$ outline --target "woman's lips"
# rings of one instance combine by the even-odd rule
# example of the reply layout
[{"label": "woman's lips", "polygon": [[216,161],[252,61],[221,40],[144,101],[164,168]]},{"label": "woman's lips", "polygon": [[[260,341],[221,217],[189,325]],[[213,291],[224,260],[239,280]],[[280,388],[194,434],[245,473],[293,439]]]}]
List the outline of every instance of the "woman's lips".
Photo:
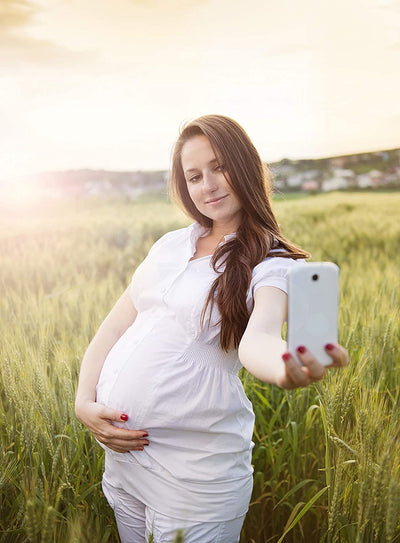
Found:
[{"label": "woman's lips", "polygon": [[228,196],[229,195],[225,195],[218,198],[216,198],[206,201],[206,204],[212,205],[216,205]]}]

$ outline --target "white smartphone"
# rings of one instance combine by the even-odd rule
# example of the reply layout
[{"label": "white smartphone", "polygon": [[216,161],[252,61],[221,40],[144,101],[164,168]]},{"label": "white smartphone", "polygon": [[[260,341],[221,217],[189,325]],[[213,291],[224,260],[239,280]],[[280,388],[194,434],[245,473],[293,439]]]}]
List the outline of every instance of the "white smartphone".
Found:
[{"label": "white smartphone", "polygon": [[288,350],[295,358],[301,364],[296,352],[296,348],[301,345],[305,346],[317,359],[323,365],[331,364],[332,360],[323,347],[328,343],[338,343],[339,275],[339,267],[331,262],[313,262],[291,268],[288,277],[288,315],[287,336]]}]

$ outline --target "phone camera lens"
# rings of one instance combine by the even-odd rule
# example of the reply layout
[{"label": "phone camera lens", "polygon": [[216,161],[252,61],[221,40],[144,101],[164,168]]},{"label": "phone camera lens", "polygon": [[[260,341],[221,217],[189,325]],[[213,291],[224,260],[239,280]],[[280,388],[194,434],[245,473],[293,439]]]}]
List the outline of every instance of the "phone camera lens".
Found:
[{"label": "phone camera lens", "polygon": [[314,274],[312,277],[313,282],[314,281],[317,281],[319,277],[318,274]]}]

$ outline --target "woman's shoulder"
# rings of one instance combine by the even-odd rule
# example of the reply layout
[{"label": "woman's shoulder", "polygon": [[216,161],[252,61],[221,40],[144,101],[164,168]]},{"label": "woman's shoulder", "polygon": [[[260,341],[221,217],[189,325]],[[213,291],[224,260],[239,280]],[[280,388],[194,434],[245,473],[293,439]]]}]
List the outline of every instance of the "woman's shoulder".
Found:
[{"label": "woman's shoulder", "polygon": [[276,270],[287,271],[291,268],[298,265],[303,265],[307,262],[303,259],[295,259],[290,257],[278,256],[273,255],[280,250],[272,250],[265,259],[264,259],[258,264],[253,268],[253,275],[260,271],[271,271]]},{"label": "woman's shoulder", "polygon": [[178,243],[183,240],[187,238],[190,234],[192,225],[181,228],[174,230],[168,231],[161,235],[154,243],[153,248],[161,247],[166,245]]},{"label": "woman's shoulder", "polygon": [[288,285],[287,282],[289,270],[296,266],[305,264],[304,259],[299,259],[297,260],[289,257],[273,256],[270,254],[257,265],[253,269],[251,282],[249,292],[254,294],[257,289],[263,286],[271,286],[276,287],[287,293],[288,289]]}]

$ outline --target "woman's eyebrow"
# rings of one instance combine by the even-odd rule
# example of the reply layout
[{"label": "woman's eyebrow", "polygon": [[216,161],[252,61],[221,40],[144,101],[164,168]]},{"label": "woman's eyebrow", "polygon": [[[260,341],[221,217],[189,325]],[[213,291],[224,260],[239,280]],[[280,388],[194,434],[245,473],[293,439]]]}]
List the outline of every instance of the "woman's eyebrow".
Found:
[{"label": "woman's eyebrow", "polygon": [[[210,165],[214,163],[218,163],[219,161],[219,160],[215,158],[210,161],[209,161],[207,165]],[[197,168],[193,168],[185,170],[185,173],[188,173],[193,171],[197,171]]]}]

